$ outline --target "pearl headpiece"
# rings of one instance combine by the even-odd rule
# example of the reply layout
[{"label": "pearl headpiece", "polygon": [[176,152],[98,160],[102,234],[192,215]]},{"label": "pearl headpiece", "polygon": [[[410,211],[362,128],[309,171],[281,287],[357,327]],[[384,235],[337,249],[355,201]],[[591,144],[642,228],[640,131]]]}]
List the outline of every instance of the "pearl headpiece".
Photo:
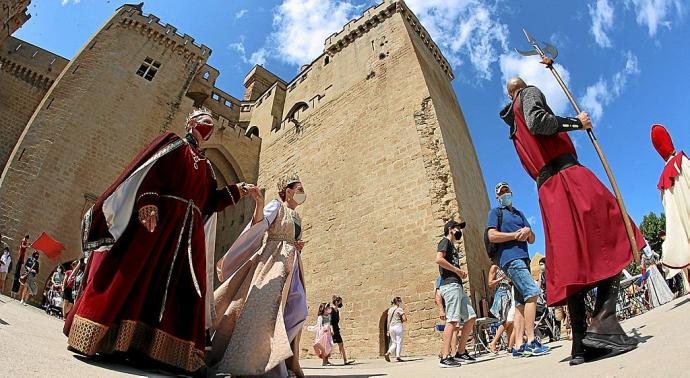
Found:
[{"label": "pearl headpiece", "polygon": [[279,191],[284,189],[291,184],[296,183],[301,181],[297,173],[291,173],[283,176],[278,182],[278,189]]},{"label": "pearl headpiece", "polygon": [[207,115],[211,117],[213,117],[212,112],[206,108],[205,107],[201,107],[201,108],[194,109],[194,111],[188,115],[186,119],[187,124],[190,120],[202,115]]}]

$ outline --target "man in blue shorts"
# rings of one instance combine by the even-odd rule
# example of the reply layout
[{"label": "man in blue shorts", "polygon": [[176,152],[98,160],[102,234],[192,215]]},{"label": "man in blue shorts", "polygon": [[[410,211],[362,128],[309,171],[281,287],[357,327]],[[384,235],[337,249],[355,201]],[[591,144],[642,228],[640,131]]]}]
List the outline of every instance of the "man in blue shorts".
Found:
[{"label": "man in blue shorts", "polygon": [[487,225],[489,241],[497,246],[497,259],[501,268],[509,277],[513,283],[515,290],[516,311],[514,321],[514,330],[516,337],[516,345],[522,344],[522,335],[526,334],[527,342],[523,344],[514,355],[535,356],[546,354],[549,350],[542,346],[539,340],[534,339],[534,323],[536,315],[536,303],[540,290],[531,275],[529,267],[530,263],[528,251],[528,243],[532,244],[535,240],[535,236],[525,216],[512,205],[512,191],[507,183],[501,182],[495,186],[495,194],[500,206],[490,210]]},{"label": "man in blue shorts", "polygon": [[[462,285],[462,278],[467,277],[467,273],[460,269],[459,255],[454,243],[460,240],[465,223],[459,223],[451,219],[444,225],[444,237],[437,245],[436,262],[439,266],[439,272],[441,280],[439,287],[439,291],[445,304],[445,317],[446,323],[444,334],[443,355],[438,365],[442,367],[454,367],[459,366],[459,361],[470,362],[476,360],[466,351],[466,344],[476,319],[476,314]],[[450,355],[451,343],[453,332],[457,332],[460,328],[461,323],[462,327],[461,334],[455,357]]]}]

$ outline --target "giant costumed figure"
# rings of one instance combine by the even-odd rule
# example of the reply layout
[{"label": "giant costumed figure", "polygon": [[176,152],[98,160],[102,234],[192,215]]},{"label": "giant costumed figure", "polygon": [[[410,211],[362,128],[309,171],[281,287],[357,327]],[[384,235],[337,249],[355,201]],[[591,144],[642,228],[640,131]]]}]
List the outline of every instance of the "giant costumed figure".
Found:
[{"label": "giant costumed figure", "polygon": [[169,131],[156,139],[130,163],[116,180],[97,200],[82,221],[84,251],[90,251],[86,285],[69,316],[64,327],[70,350],[86,355],[122,353],[126,356],[149,359],[189,372],[204,368],[207,339],[206,329],[211,325],[212,282],[216,213],[238,202],[253,186],[242,184],[218,188],[214,171],[202,148],[213,132],[214,124],[211,112],[205,109],[197,109],[187,118],[187,135],[183,139]]},{"label": "giant costumed figure", "polygon": [[666,236],[662,246],[661,262],[665,266],[670,268],[671,277],[690,265],[690,161],[683,151],[676,151],[670,135],[662,125],[654,124],[651,130],[651,139],[655,148],[665,162],[657,187],[660,190],[666,218]]},{"label": "giant costumed figure", "polygon": [[[573,331],[573,342],[570,365],[584,363],[586,356],[629,351],[637,346],[637,340],[626,335],[615,317],[620,272],[633,260],[622,215],[614,197],[591,171],[578,163],[576,149],[566,132],[591,128],[591,122],[587,113],[580,113],[576,119],[556,116],[547,104],[543,93],[536,87],[526,85],[522,79],[514,78],[507,81],[508,93],[512,102],[502,110],[501,117],[510,127],[510,135],[521,163],[529,175],[536,181],[544,226],[547,259],[546,263],[547,297],[549,306],[568,305]],[[584,303],[586,292],[597,286],[597,299],[591,325],[587,326]],[[645,246],[644,238],[633,225],[638,251]]]}]

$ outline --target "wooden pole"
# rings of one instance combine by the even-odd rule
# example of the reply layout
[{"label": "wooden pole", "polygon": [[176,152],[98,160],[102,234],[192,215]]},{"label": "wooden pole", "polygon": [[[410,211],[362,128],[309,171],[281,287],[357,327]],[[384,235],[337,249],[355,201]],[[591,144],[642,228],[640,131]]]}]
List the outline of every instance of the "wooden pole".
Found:
[{"label": "wooden pole", "polygon": [[[596,137],[590,128],[587,133],[598,155],[613,189],[616,200],[622,215],[625,227],[631,247],[633,257],[638,265],[640,262],[640,258],[635,237],[630,219],[627,212],[622,196],[610,166]],[[554,76],[568,98],[577,113],[582,113],[578,105],[571,92],[552,64],[553,62],[550,58],[546,57],[542,50],[537,46],[535,46],[542,57],[542,61]]]}]

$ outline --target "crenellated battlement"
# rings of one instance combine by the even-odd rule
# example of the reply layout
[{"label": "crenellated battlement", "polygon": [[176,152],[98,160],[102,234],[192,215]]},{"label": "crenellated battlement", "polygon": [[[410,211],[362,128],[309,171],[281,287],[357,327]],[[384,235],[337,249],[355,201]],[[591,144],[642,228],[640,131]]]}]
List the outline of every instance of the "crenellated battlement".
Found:
[{"label": "crenellated battlement", "polygon": [[454,78],[454,74],[451,66],[443,54],[438,46],[433,40],[426,29],[423,26],[416,16],[407,6],[403,1],[398,1],[400,11],[406,20],[420,37],[443,70],[449,77],[452,81]]},{"label": "crenellated battlement", "polygon": [[181,35],[177,32],[177,28],[169,24],[164,24],[160,23],[160,18],[152,14],[144,15],[142,10],[143,2],[137,5],[126,4],[119,8],[119,20],[116,22],[121,26],[129,29],[136,30],[145,35],[153,41],[173,50],[174,52],[187,58],[194,58],[200,62],[205,62],[213,51],[204,44],[194,44],[194,38],[186,34]]},{"label": "crenellated battlement", "polygon": [[325,40],[324,48],[324,52],[332,56],[346,47],[358,38],[364,35],[370,30],[396,13],[400,13],[406,21],[410,24],[412,28],[421,38],[444,72],[448,75],[451,80],[455,78],[450,65],[434,41],[430,37],[428,32],[421,24],[415,15],[402,0],[384,0],[381,4],[368,8],[360,18],[349,21],[340,32],[334,33]]},{"label": "crenellated battlement", "polygon": [[325,52],[332,55],[343,49],[356,39],[367,33],[371,29],[391,16],[397,11],[398,1],[394,0],[384,0],[381,4],[368,8],[360,18],[350,20],[343,28],[340,32],[334,33],[325,40],[324,47]]},{"label": "crenellated battlement", "polygon": [[2,43],[2,49],[0,52],[0,70],[7,72],[16,77],[38,88],[45,89],[49,88],[62,71],[69,61],[63,57],[47,51],[29,43],[13,37],[10,37]]},{"label": "crenellated battlement", "polygon": [[244,141],[250,143],[250,145],[261,146],[261,138],[258,136],[252,134],[246,129],[233,122],[225,122],[221,119],[216,128],[216,132],[211,140],[212,143],[214,138],[220,138],[221,140],[229,138],[239,139],[240,141]]}]

